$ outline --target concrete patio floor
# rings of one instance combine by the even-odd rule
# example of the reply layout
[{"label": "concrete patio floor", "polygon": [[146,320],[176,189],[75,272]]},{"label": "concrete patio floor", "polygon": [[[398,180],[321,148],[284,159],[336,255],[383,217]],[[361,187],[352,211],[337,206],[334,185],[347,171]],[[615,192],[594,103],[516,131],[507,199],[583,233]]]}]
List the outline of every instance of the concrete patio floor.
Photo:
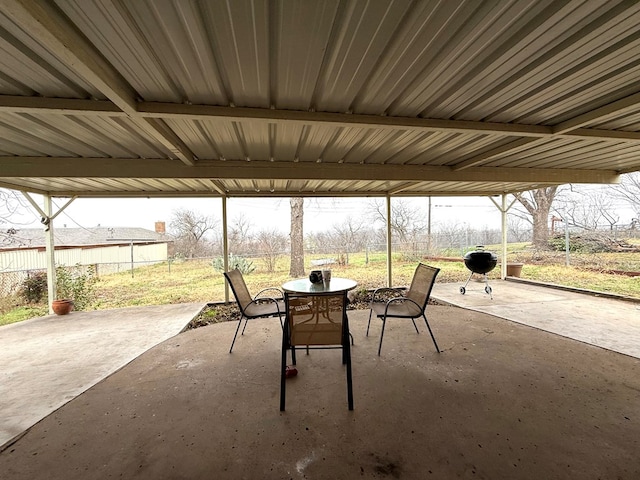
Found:
[{"label": "concrete patio floor", "polygon": [[0,347],[2,366],[0,373],[0,447],[67,402],[130,362],[155,345],[180,333],[191,320],[202,308],[202,304],[183,304],[145,307],[124,308],[105,311],[74,312],[65,316],[50,315],[0,327]]},{"label": "concrete patio floor", "polygon": [[[172,335],[47,416],[0,452],[1,479],[146,478],[152,479],[201,478],[237,479],[324,478],[613,478],[632,479],[640,477],[640,360],[480,312],[451,306],[429,306],[430,322],[443,353],[437,354],[428,335],[417,335],[411,326],[396,320],[388,325],[381,358],[376,353],[380,325],[373,326],[371,337],[365,337],[367,311],[349,312],[355,343],[353,350],[355,411],[347,411],[345,378],[338,351],[322,351],[298,356],[299,375],[287,382],[287,412],[278,412],[278,372],[281,332],[276,319],[252,322],[230,356],[228,348],[235,324],[223,323]],[[546,302],[535,289],[526,299],[506,293],[512,282],[493,282],[494,300],[489,305],[475,305],[468,308],[493,308],[496,315],[511,311],[540,321],[558,316],[563,299],[535,308],[535,299]],[[581,311],[585,317],[613,309],[611,321],[640,322],[636,303],[618,302]],[[455,284],[442,284],[433,293],[443,300],[487,303],[485,293],[460,295]],[[22,359],[22,369],[27,379],[31,366]],[[92,344],[68,355],[81,356]],[[596,339],[595,325],[586,325]],[[593,301],[591,297],[582,297],[582,304]],[[627,336],[624,325],[619,337]]]},{"label": "concrete patio floor", "polygon": [[640,300],[623,301],[619,299],[577,292],[570,289],[554,288],[530,282],[513,280],[494,280],[489,282],[493,291],[492,298],[484,292],[484,283],[472,281],[468,284],[465,295],[460,294],[459,288],[463,283],[434,284],[432,296],[441,302],[490,314],[506,319],[614,351],[640,358]]}]

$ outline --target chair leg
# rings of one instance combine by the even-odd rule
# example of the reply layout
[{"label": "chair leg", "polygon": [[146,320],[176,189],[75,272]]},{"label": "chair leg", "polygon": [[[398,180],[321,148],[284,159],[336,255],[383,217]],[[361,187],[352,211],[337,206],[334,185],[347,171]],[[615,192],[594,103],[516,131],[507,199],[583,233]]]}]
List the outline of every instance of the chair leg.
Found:
[{"label": "chair leg", "polygon": [[[286,383],[286,366],[288,343],[285,334],[283,334],[282,347],[280,379],[281,380],[280,391],[280,412],[285,410]],[[295,357],[295,352],[291,354]]]},{"label": "chair leg", "polygon": [[346,345],[349,344],[349,337],[350,333],[346,331],[347,330],[343,328],[341,343],[342,341],[342,363],[344,366],[347,362],[347,360]]},{"label": "chair leg", "polygon": [[346,355],[347,392],[348,402],[348,408],[351,412],[354,408],[353,403],[353,391],[352,378],[351,355],[350,346],[348,340],[345,345]]},{"label": "chair leg", "polygon": [[366,336],[368,336],[369,332],[370,325],[371,321],[372,313],[373,313],[372,309],[370,309],[370,313],[367,327]]},{"label": "chair leg", "polygon": [[378,356],[380,356],[384,333],[386,322],[386,318],[382,318],[382,327],[380,339],[378,352]]},{"label": "chair leg", "polygon": [[411,318],[411,320],[415,329],[418,334],[420,333],[417,326],[415,322],[415,319],[413,318]]},{"label": "chair leg", "polygon": [[[241,316],[233,338],[232,343],[230,348],[229,353],[231,353],[239,330],[242,323],[243,317]],[[246,328],[246,323],[245,326]]]},{"label": "chair leg", "polygon": [[348,407],[350,411],[353,410],[353,393],[352,378],[351,355],[351,346],[349,340],[349,336],[351,336],[349,329],[349,325],[348,318],[345,313],[344,323],[343,338],[342,337],[343,364],[346,364],[347,386],[347,391]]},{"label": "chair leg", "polygon": [[248,323],[249,318],[247,317],[245,321],[245,324],[242,330],[241,335],[244,335],[245,330]]},{"label": "chair leg", "polygon": [[424,320],[432,339],[436,349],[438,353],[441,353],[441,351],[440,351],[435,338],[433,334],[429,324],[427,320],[426,315],[423,314],[423,316]]}]

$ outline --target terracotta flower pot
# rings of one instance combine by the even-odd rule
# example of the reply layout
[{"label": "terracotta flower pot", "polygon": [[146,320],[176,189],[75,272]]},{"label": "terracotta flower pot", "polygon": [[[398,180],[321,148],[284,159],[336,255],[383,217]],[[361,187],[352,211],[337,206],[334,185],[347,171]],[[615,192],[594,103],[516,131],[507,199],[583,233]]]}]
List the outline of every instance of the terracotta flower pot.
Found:
[{"label": "terracotta flower pot", "polygon": [[52,301],[52,308],[55,314],[60,315],[65,315],[69,313],[73,308],[73,301],[69,299],[60,299]]},{"label": "terracotta flower pot", "polygon": [[506,271],[506,275],[509,276],[516,277],[520,277],[521,275],[522,270],[523,266],[523,263],[508,263],[507,266]]}]

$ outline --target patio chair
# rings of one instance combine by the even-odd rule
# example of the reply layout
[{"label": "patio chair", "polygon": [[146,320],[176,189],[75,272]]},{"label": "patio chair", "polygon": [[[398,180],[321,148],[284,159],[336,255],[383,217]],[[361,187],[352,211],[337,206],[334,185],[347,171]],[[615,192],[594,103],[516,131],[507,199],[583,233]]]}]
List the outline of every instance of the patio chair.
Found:
[{"label": "patio chair", "polygon": [[307,293],[295,293],[285,292],[285,301],[286,315],[283,334],[281,371],[280,411],[285,411],[287,356],[287,350],[291,351],[292,363],[296,366],[296,346],[304,347],[308,350],[333,348],[342,350],[342,362],[346,367],[348,408],[353,411],[353,399],[351,354],[349,336],[348,316],[346,311],[347,301],[347,295],[346,291],[338,293],[321,294]]},{"label": "patio chair", "polygon": [[[242,273],[237,269],[223,273],[230,285],[236,300],[241,316],[233,338],[229,353],[231,353],[241,324],[243,319],[245,319],[245,323],[241,334],[243,335],[249,319],[278,316],[281,324],[283,323],[282,317],[285,312],[284,303],[282,299],[282,291],[274,287],[270,287],[262,290],[252,298],[250,294],[243,277]],[[269,291],[278,292],[277,297],[264,297],[264,293]]]},{"label": "patio chair", "polygon": [[[416,332],[420,333],[415,322],[415,318],[423,317],[436,349],[440,353],[438,346],[426,316],[425,312],[436,277],[440,269],[420,263],[417,267],[410,287],[406,295],[402,295],[402,290],[387,287],[376,289],[373,294],[370,306],[370,312],[366,335],[368,336],[371,319],[375,312],[376,317],[382,320],[382,327],[378,351],[380,356],[386,322],[390,318],[396,318],[411,319]],[[388,299],[390,294],[398,296]]]}]

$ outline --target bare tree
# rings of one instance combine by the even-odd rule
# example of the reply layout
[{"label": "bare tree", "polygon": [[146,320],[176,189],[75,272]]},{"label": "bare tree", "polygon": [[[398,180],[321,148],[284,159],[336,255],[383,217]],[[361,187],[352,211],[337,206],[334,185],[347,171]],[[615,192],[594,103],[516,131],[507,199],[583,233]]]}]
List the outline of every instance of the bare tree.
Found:
[{"label": "bare tree", "polygon": [[0,244],[12,244],[16,239],[16,235],[18,231],[17,227],[21,222],[20,218],[27,209],[26,201],[17,191],[0,188]]},{"label": "bare tree", "polygon": [[304,267],[304,246],[303,225],[304,203],[304,198],[300,197],[294,197],[290,199],[291,213],[291,226],[290,239],[291,251],[290,276],[295,277],[303,276],[305,274]]},{"label": "bare tree", "polygon": [[635,218],[632,224],[638,224],[640,221],[640,172],[636,172],[632,173],[626,174],[620,176],[621,183],[612,187],[613,195],[617,198],[624,201],[632,208],[635,213]]},{"label": "bare tree", "polygon": [[615,208],[612,196],[601,188],[584,188],[571,186],[569,191],[558,203],[561,216],[567,220],[570,226],[573,226],[588,230],[595,230],[604,226],[612,230],[619,221],[620,217]]},{"label": "bare tree", "polygon": [[457,249],[460,245],[460,240],[465,238],[466,229],[464,225],[450,220],[450,221],[438,223],[434,225],[436,233],[433,248],[440,251],[444,250]]},{"label": "bare tree", "polygon": [[336,246],[341,254],[345,253],[345,262],[349,264],[349,253],[363,250],[366,245],[368,231],[366,228],[365,219],[361,217],[357,219],[348,216],[342,224],[337,225],[333,225],[333,235]]},{"label": "bare tree", "polygon": [[256,237],[256,245],[258,251],[263,257],[267,271],[271,272],[275,271],[277,261],[279,258],[286,250],[288,241],[286,235],[274,229],[272,230],[263,230],[258,233]]},{"label": "bare tree", "polygon": [[531,229],[530,231],[531,224],[518,216],[509,215],[507,219],[507,229],[508,241],[513,242],[524,242],[531,238]]},{"label": "bare tree", "polygon": [[213,232],[218,226],[219,222],[212,217],[200,214],[184,208],[181,208],[174,211],[169,226],[170,232],[176,239],[176,252],[184,254],[188,258],[210,254],[212,249],[210,244],[207,244],[207,240],[206,236],[209,232]]},{"label": "bare tree", "polygon": [[533,245],[539,248],[547,248],[549,237],[549,214],[555,197],[558,191],[558,186],[549,186],[551,187],[542,188],[514,195],[530,216],[531,217],[521,217],[531,222],[533,227],[533,237],[532,241]]},{"label": "bare tree", "polygon": [[250,232],[253,226],[251,222],[246,218],[244,214],[241,214],[235,218],[231,226],[228,237],[229,237],[229,242],[234,252],[240,254],[247,254],[253,247],[253,238]]},{"label": "bare tree", "polygon": [[[400,242],[405,243],[409,241],[415,241],[415,237],[426,230],[426,224],[425,219],[419,208],[413,206],[407,201],[403,199],[397,199],[391,202],[391,219],[390,221],[392,233]],[[386,225],[386,209],[383,201],[374,200],[370,205],[370,211],[373,217],[374,222],[380,222]]]}]

